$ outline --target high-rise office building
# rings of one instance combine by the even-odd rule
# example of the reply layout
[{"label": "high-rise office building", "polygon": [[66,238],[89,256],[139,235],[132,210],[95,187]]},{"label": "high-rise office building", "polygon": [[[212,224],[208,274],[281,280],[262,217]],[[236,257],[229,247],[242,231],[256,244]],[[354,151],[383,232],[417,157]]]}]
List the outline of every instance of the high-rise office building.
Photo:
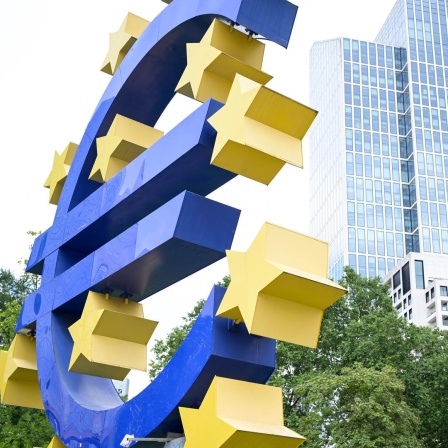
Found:
[{"label": "high-rise office building", "polygon": [[310,133],[310,230],[313,236],[330,242],[329,271],[331,278],[340,279],[344,265],[349,265],[363,276],[384,276],[409,252],[448,254],[447,192],[448,186],[448,124],[447,113],[448,67],[447,0],[398,0],[373,43],[343,38],[315,43],[310,54],[310,106],[320,111]]}]

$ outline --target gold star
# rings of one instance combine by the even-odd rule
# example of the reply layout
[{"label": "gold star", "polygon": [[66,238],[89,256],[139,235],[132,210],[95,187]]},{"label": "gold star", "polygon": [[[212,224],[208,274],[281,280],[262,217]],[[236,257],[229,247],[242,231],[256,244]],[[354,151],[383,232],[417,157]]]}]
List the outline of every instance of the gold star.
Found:
[{"label": "gold star", "polygon": [[109,38],[109,50],[101,67],[101,71],[111,75],[113,75],[124,58],[134,44],[149,24],[150,22],[142,18],[131,13],[128,13],[125,19],[117,32],[110,33]]},{"label": "gold star", "polygon": [[249,40],[247,35],[236,30],[220,21],[216,18],[200,42],[201,43],[187,44],[187,66],[176,88],[178,92],[202,102],[212,98],[222,102],[226,102],[234,78],[237,73],[265,85],[273,77],[261,71],[261,67],[264,53],[264,44],[254,39]]},{"label": "gold star", "polygon": [[106,182],[121,170],[128,164],[163,136],[163,132],[157,130],[151,127],[117,114],[106,136],[97,138],[97,157],[92,168],[89,179],[102,183]]},{"label": "gold star", "polygon": [[17,333],[8,351],[0,351],[0,383],[1,403],[11,405],[20,406],[38,409],[44,409],[43,405],[38,382],[36,358],[36,343],[34,339]]},{"label": "gold star", "polygon": [[61,442],[59,438],[55,436],[56,437],[53,437],[50,443],[47,448],[65,448],[65,445]]},{"label": "gold star", "polygon": [[50,197],[49,202],[56,205],[58,204],[62,190],[75,155],[78,145],[70,142],[61,154],[55,151],[52,169],[43,187],[50,188]]},{"label": "gold star", "polygon": [[235,320],[237,323],[244,321],[250,333],[309,347],[316,347],[319,335],[323,311],[346,293],[345,289],[328,279],[326,275],[328,263],[328,245],[318,240],[266,222],[246,253],[227,251],[227,257],[232,280],[216,315]]},{"label": "gold star", "polygon": [[239,448],[295,448],[302,444],[306,439],[300,435],[290,430],[284,426],[281,388],[223,378],[215,377],[199,409],[179,408],[186,438],[185,448],[222,448],[226,447]]},{"label": "gold star", "polygon": [[80,319],[68,328],[74,342],[69,368],[70,371],[108,378],[123,380],[131,369],[146,370],[147,366],[147,359],[146,346],[158,323],[143,318],[143,309],[141,304],[107,296],[89,291],[84,309]]},{"label": "gold star", "polygon": [[208,120],[218,132],[212,157],[212,164],[260,182],[268,185],[286,162],[303,168],[302,139],[316,116],[316,111],[286,97],[240,75],[236,75],[226,104]]}]

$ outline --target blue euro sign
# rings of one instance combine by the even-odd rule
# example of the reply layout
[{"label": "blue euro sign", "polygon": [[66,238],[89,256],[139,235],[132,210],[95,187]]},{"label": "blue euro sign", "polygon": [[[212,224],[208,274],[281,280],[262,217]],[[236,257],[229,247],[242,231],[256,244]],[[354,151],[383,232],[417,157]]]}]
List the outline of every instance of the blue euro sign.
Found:
[{"label": "blue euro sign", "polygon": [[135,437],[165,437],[168,432],[182,433],[178,407],[198,407],[215,375],[259,383],[267,382],[275,367],[275,341],[249,335],[241,323],[238,331],[229,331],[229,321],[214,316],[226,289],[215,286],[192,330],[170,363],[146,389],[125,404],[119,398],[110,380],[67,371],[73,343],[67,328],[80,317],[89,290],[120,295],[139,301],[224,257],[232,242],[241,211],[206,198],[208,194],[233,178],[234,174],[210,164],[216,132],[206,120],[223,106],[211,98],[103,186],[88,179],[96,154],[96,139],[106,134],[117,113],[153,127],[173,96],[175,88],[186,66],[186,44],[199,41],[215,17],[238,24],[282,46],[287,47],[297,8],[286,0],[174,0],[147,28],[120,65],[100,101],[85,131],[60,198],[53,226],[35,240],[28,267],[28,271],[42,275],[41,287],[25,300],[17,326],[17,332],[36,331],[39,386],[47,415],[58,437],[69,447],[119,447],[124,437],[131,434]]}]

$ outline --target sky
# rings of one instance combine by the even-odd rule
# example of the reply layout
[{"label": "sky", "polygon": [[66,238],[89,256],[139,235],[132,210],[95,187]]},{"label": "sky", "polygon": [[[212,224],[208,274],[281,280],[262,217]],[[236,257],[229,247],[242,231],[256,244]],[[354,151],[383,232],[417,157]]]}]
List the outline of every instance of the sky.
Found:
[{"label": "sky", "polygon": [[[118,29],[128,11],[151,21],[166,5],[160,0],[79,0],[75,2],[56,0],[16,0],[0,2],[0,41],[2,45],[2,59],[0,77],[0,127],[2,138],[0,145],[0,205],[3,211],[0,236],[0,267],[22,273],[18,260],[27,258],[32,240],[27,231],[44,231],[51,226],[56,208],[48,202],[49,192],[43,185],[51,169],[55,150],[61,152],[70,141],[79,143],[91,115],[111,77],[99,70],[108,49],[108,34]],[[263,70],[274,76],[268,87],[308,105],[308,55],[313,42],[342,36],[365,40],[373,40],[396,0],[293,0],[300,7],[288,50],[267,43]],[[308,233],[308,145],[304,140],[304,169],[286,166],[268,187],[239,177],[212,194],[211,198],[241,209],[242,214],[232,249],[245,251],[264,221],[269,221],[303,233]],[[223,260],[144,301],[147,318],[161,321],[154,337],[161,337],[182,319],[198,299],[207,297],[213,283],[229,272]],[[195,101],[177,95],[155,127],[166,132],[199,105]],[[131,394],[144,383],[144,375],[131,382]]]}]

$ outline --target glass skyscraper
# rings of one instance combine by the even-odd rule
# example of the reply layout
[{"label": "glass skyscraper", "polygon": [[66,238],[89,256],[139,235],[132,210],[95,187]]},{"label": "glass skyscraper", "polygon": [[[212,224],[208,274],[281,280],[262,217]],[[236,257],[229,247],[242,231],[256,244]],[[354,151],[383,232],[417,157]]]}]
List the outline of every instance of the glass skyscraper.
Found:
[{"label": "glass skyscraper", "polygon": [[409,252],[448,254],[447,192],[448,188],[448,126],[447,111],[448,67],[447,0],[398,0],[373,43],[343,38],[314,43],[310,55],[310,106],[318,110],[319,114],[310,132],[310,231],[312,235],[330,243],[329,272],[331,279],[340,279],[344,265],[349,265],[363,276],[384,276]]}]

